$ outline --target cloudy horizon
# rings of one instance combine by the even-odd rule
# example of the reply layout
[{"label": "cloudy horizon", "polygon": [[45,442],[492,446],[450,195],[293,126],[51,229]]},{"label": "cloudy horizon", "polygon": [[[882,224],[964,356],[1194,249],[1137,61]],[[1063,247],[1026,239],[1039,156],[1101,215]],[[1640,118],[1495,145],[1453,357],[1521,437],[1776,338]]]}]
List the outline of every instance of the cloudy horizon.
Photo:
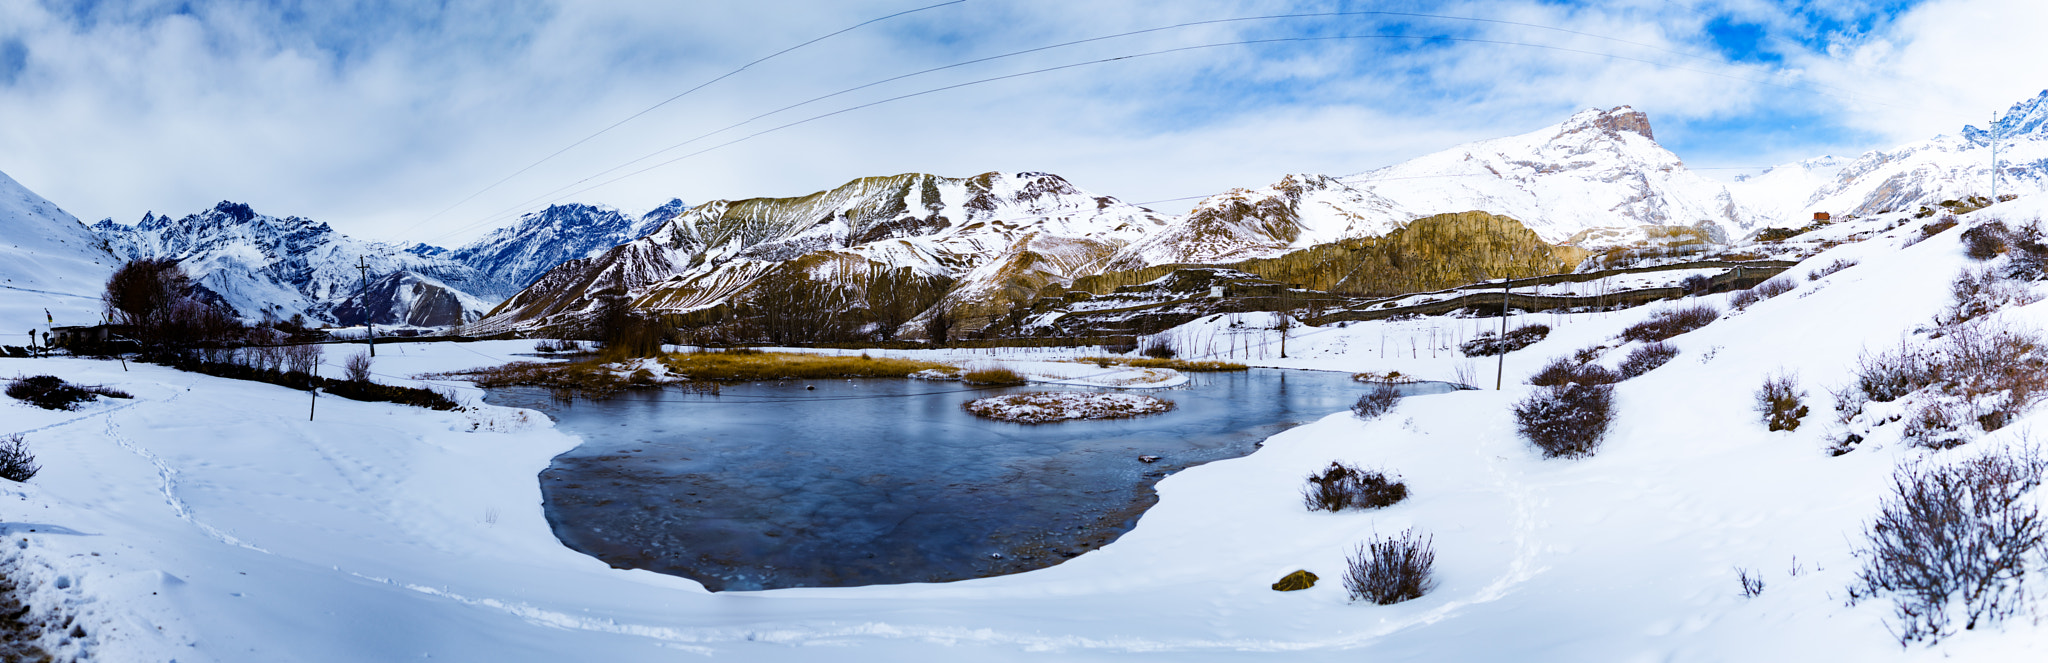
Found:
[{"label": "cloudy horizon", "polygon": [[[82,219],[133,222],[148,211],[181,216],[233,199],[266,214],[308,216],[365,239],[457,245],[551,202],[584,202],[642,211],[667,201],[802,195],[861,177],[919,171],[959,177],[992,170],[1054,172],[1093,192],[1141,203],[1265,185],[1288,173],[1356,174],[1475,140],[1527,133],[1586,109],[1629,105],[1648,113],[1660,142],[1712,178],[1826,154],[1849,156],[1960,130],[2048,87],[2048,64],[2027,55],[2028,31],[2048,18],[2048,7],[1991,0],[1865,3],[1720,1],[1383,3],[1206,0],[1174,3],[995,0],[854,2],[658,3],[451,2],[430,9],[403,2],[302,3],[0,0],[0,169]],[[713,133],[778,108],[851,87],[959,62],[1164,26],[1177,27],[1027,53],[883,83]],[[657,108],[657,103],[781,50],[872,19],[923,8],[844,32],[752,66]],[[736,139],[840,110],[845,111],[704,151]],[[648,112],[563,152],[565,148],[641,111]]]}]

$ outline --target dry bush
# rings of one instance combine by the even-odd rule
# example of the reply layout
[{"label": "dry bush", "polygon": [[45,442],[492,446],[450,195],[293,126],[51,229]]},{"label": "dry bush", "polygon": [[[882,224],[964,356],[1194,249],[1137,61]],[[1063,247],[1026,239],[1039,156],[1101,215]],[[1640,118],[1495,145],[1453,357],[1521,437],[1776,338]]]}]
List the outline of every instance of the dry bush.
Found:
[{"label": "dry bush", "polygon": [[1817,281],[1827,276],[1857,265],[1859,261],[1848,259],[1838,259],[1829,264],[1816,269],[1807,275],[1810,281]]},{"label": "dry bush", "polygon": [[1569,383],[1562,386],[1541,388],[1513,407],[1519,433],[1542,450],[1546,457],[1581,457],[1593,454],[1604,435],[1613,417],[1612,387],[1604,384]]},{"label": "dry bush", "polygon": [[1655,342],[1638,347],[1629,354],[1619,366],[1619,374],[1621,379],[1625,380],[1640,376],[1665,364],[1678,355],[1679,351],[1676,347],[1664,342]]},{"label": "dry bush", "polygon": [[1620,336],[1625,340],[1647,342],[1662,341],[1705,326],[1717,320],[1721,311],[1709,304],[1698,304],[1658,312],[1649,319],[1625,329]]},{"label": "dry bush", "polygon": [[76,385],[50,375],[18,377],[11,379],[5,390],[6,395],[44,409],[57,410],[74,410],[77,404],[93,400],[96,395],[124,399],[133,397],[117,389],[96,385]]},{"label": "dry bush", "polygon": [[1460,351],[1468,357],[1495,356],[1522,349],[1546,338],[1551,329],[1547,325],[1531,324],[1515,328],[1502,335],[1498,335],[1491,331],[1484,331],[1459,346]]},{"label": "dry bush", "polygon": [[360,351],[346,358],[343,366],[345,379],[354,382],[367,383],[371,381],[371,373],[373,358],[367,351]]},{"label": "dry bush", "polygon": [[2048,346],[2035,331],[1978,323],[1951,327],[1946,335],[1926,348],[1902,344],[1896,351],[1863,355],[1858,361],[1856,382],[1835,395],[1837,408],[1846,424],[1860,416],[1866,402],[1892,402],[1916,393],[1923,394],[1912,401],[1914,409],[1906,415],[1905,438],[1931,448],[1947,448],[1967,441],[1966,426],[1972,423],[1985,432],[1998,430],[2048,395]]},{"label": "dry bush", "polygon": [[286,371],[312,374],[321,362],[324,352],[322,346],[315,344],[300,344],[282,347],[283,364]]},{"label": "dry bush", "polygon": [[1141,354],[1156,359],[1174,359],[1179,353],[1170,339],[1156,336],[1145,340]]},{"label": "dry bush", "polygon": [[1359,546],[1347,560],[1347,572],[1343,580],[1350,598],[1355,601],[1364,600],[1381,605],[1389,605],[1421,597],[1436,586],[1431,573],[1434,561],[1433,537],[1417,536],[1411,528],[1394,537],[1373,540]]},{"label": "dry bush", "polygon": [[1944,217],[1921,227],[1917,233],[1908,236],[1903,245],[1909,247],[1959,225],[1959,221],[1953,216],[1944,216]]},{"label": "dry bush", "polygon": [[1796,431],[1801,419],[1809,413],[1809,408],[1801,402],[1807,393],[1798,385],[1796,376],[1788,372],[1766,378],[1756,395],[1756,409],[1762,416],[1770,431]]},{"label": "dry bush", "polygon": [[1391,479],[1379,470],[1367,470],[1333,461],[1327,469],[1308,475],[1303,492],[1304,506],[1311,511],[1337,512],[1348,508],[1363,509],[1381,508],[1395,504],[1407,497],[1407,487],[1397,478]]},{"label": "dry bush", "polygon": [[1011,369],[1004,367],[997,366],[978,369],[966,372],[961,375],[961,380],[967,384],[996,386],[1003,385],[1019,385],[1029,382],[1025,378]]},{"label": "dry bush", "polygon": [[1738,579],[1741,586],[1742,594],[1745,598],[1754,598],[1762,593],[1766,586],[1761,573],[1738,568]]},{"label": "dry bush", "polygon": [[1911,464],[1895,470],[1892,494],[1881,503],[1879,516],[1865,530],[1865,545],[1855,552],[1864,562],[1850,591],[1852,601],[1887,594],[1894,602],[1893,632],[1902,645],[1923,640],[1932,644],[1950,633],[1953,617],[1963,616],[1966,630],[2021,614],[2028,596],[2023,587],[2028,559],[2043,549],[2044,527],[2037,505],[2024,497],[2038,486],[2047,465],[2033,446],[2013,450],[2000,450],[1954,465]]},{"label": "dry bush", "polygon": [[580,342],[569,339],[544,339],[534,344],[534,350],[539,353],[550,354],[582,352],[584,350]]},{"label": "dry bush", "polygon": [[24,436],[19,433],[0,438],[0,479],[21,483],[30,480],[40,469],[26,445]]},{"label": "dry bush", "polygon": [[1988,268],[1981,270],[1963,270],[1951,284],[1951,304],[1936,321],[1945,326],[1954,325],[1984,316],[2006,306],[2030,304],[2037,300],[2024,283],[2013,281]]},{"label": "dry bush", "polygon": [[1528,379],[1529,384],[1539,386],[1560,386],[1568,384],[1578,384],[1599,385],[1612,384],[1621,380],[1621,376],[1599,364],[1583,363],[1576,358],[1556,357]]},{"label": "dry bush", "polygon": [[1360,395],[1352,410],[1356,416],[1366,419],[1372,419],[1383,415],[1394,407],[1401,396],[1398,389],[1388,384],[1381,384]]},{"label": "dry bush", "polygon": [[1966,229],[1961,237],[1964,243],[1966,255],[1971,259],[1980,261],[1989,260],[2007,251],[2006,237],[2010,232],[2008,227],[2001,221],[1992,221]]},{"label": "dry bush", "polygon": [[1773,278],[1737,293],[1731,300],[1731,305],[1738,309],[1744,309],[1751,305],[1786,293],[1793,290],[1797,287],[1791,280],[1780,278]]}]

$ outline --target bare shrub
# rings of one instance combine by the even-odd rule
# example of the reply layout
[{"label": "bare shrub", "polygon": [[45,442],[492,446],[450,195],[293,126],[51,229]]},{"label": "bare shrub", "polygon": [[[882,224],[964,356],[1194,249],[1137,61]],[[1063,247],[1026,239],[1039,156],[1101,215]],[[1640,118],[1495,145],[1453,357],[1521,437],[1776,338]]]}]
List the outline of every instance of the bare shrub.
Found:
[{"label": "bare shrub", "polygon": [[321,362],[324,352],[322,346],[315,344],[297,344],[282,348],[284,368],[288,372],[295,372],[309,374],[313,374]]},{"label": "bare shrub", "polygon": [[1625,340],[1647,342],[1662,341],[1705,326],[1719,318],[1720,311],[1712,305],[1705,303],[1662,311],[1653,315],[1650,319],[1627,328],[1620,335]]},{"label": "bare shrub", "polygon": [[1679,351],[1676,347],[1664,342],[1655,342],[1638,347],[1629,354],[1619,366],[1620,377],[1624,380],[1640,376],[1665,364],[1678,355]]},{"label": "bare shrub", "polygon": [[2011,280],[1988,268],[1981,270],[1963,270],[1951,284],[1951,304],[1936,321],[1943,325],[1953,325],[1981,317],[2009,305],[2026,305],[2036,300],[2025,285]]},{"label": "bare shrub", "polygon": [[1537,324],[1529,324],[1508,331],[1503,335],[1488,331],[1484,331],[1459,346],[1460,351],[1468,357],[1495,356],[1522,349],[1546,338],[1551,329],[1547,325]]},{"label": "bare shrub", "polygon": [[26,445],[24,436],[19,433],[0,438],[0,479],[21,483],[30,480],[40,469]]},{"label": "bare shrub", "polygon": [[1789,373],[1783,373],[1766,378],[1756,395],[1756,409],[1762,416],[1770,431],[1796,431],[1801,419],[1809,413],[1809,408],[1801,402],[1807,393],[1798,385],[1796,376]]},{"label": "bare shrub", "polygon": [[1763,592],[1765,583],[1760,572],[1754,572],[1747,569],[1738,568],[1738,579],[1741,585],[1742,595],[1746,598],[1754,598]]},{"label": "bare shrub", "polygon": [[1868,352],[1862,353],[1854,370],[1857,378],[1855,388],[1870,401],[1891,402],[1940,380],[1940,367],[1928,361],[1908,346],[1902,344],[1898,351],[1872,354]]},{"label": "bare shrub", "polygon": [[1613,417],[1612,387],[1604,384],[1569,383],[1562,386],[1544,387],[1514,406],[1519,433],[1542,450],[1546,457],[1579,457],[1591,455],[1596,449]]},{"label": "bare shrub", "polygon": [[92,400],[97,396],[126,399],[133,397],[119,390],[97,385],[76,385],[50,375],[17,377],[10,380],[5,390],[6,395],[23,401],[40,408],[54,410],[73,410],[80,403]]},{"label": "bare shrub", "polygon": [[2007,250],[2006,239],[2009,229],[2002,221],[1993,221],[1969,228],[1961,235],[1965,248],[1966,255],[1973,260],[1983,261],[1993,259]]},{"label": "bare shrub", "polygon": [[1359,546],[1347,560],[1347,572],[1343,580],[1351,601],[1364,600],[1381,605],[1389,605],[1421,597],[1435,587],[1432,571],[1434,561],[1433,537],[1419,536],[1409,529],[1394,537],[1373,540]]},{"label": "bare shrub", "polygon": [[1968,421],[1958,404],[1944,400],[1935,400],[1915,408],[1905,421],[1902,438],[1916,446],[1937,450],[1957,447],[1969,441],[1969,433],[1964,428]]},{"label": "bare shrub", "polygon": [[1145,340],[1141,354],[1157,359],[1171,359],[1177,357],[1178,351],[1170,338],[1155,336]]},{"label": "bare shrub", "polygon": [[543,339],[535,344],[534,348],[536,352],[547,354],[570,353],[582,352],[583,348],[580,342],[570,339]]},{"label": "bare shrub", "polygon": [[1712,286],[1712,278],[1705,275],[1695,274],[1680,281],[1679,287],[1686,296],[1696,296],[1710,294]]},{"label": "bare shrub", "polygon": [[1406,485],[1397,479],[1391,479],[1378,470],[1367,470],[1333,461],[1327,469],[1308,475],[1303,492],[1304,505],[1308,510],[1337,512],[1347,508],[1368,509],[1390,506],[1403,500],[1407,495]]},{"label": "bare shrub", "polygon": [[352,382],[365,383],[370,382],[373,359],[367,352],[359,352],[348,357],[343,363],[344,379]]},{"label": "bare shrub", "polygon": [[1796,288],[1795,284],[1788,279],[1772,278],[1738,293],[1731,299],[1731,305],[1738,309],[1743,309],[1758,302],[1784,294]]},{"label": "bare shrub", "polygon": [[1620,376],[1600,365],[1580,362],[1577,358],[1556,357],[1528,379],[1528,383],[1537,386],[1560,386],[1568,384],[1610,384],[1620,381]]},{"label": "bare shrub", "polygon": [[1952,633],[1950,625],[1955,616],[1964,617],[1965,629],[2019,615],[2028,597],[2023,588],[2027,559],[2043,548],[2044,528],[2038,506],[2023,496],[2038,487],[2045,466],[2036,447],[1997,451],[1954,465],[1911,464],[1895,470],[1892,494],[1881,503],[1879,516],[1864,530],[1865,544],[1855,552],[1864,562],[1850,591],[1852,600],[1887,594],[1894,603],[1893,633],[1902,644],[1925,640],[1931,644]]},{"label": "bare shrub", "polygon": [[1841,271],[1859,264],[1859,261],[1848,259],[1838,259],[1829,264],[1816,269],[1808,274],[1808,280],[1813,281],[1817,281],[1827,276]]},{"label": "bare shrub", "polygon": [[1364,419],[1372,419],[1383,415],[1392,409],[1397,403],[1401,395],[1397,388],[1389,384],[1381,384],[1361,394],[1357,401],[1352,408],[1355,415]]}]

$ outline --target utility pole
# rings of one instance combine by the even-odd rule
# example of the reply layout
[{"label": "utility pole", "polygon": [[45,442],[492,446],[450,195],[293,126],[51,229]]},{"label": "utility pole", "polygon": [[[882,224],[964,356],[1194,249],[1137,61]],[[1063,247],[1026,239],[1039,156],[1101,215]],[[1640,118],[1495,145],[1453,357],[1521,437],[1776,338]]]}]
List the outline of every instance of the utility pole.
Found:
[{"label": "utility pole", "polygon": [[[1503,301],[1501,319],[1501,330],[1497,340],[1504,344],[1506,339],[1507,323],[1509,314],[1508,303],[1511,279],[1503,277]],[[1498,354],[1496,391],[1502,390],[1504,379],[1504,361],[1506,352],[1503,345],[1500,349],[1504,350]]]},{"label": "utility pole", "polygon": [[363,309],[365,317],[365,325],[368,336],[369,355],[375,358],[374,337],[374,330],[370,316],[367,298],[367,271],[369,267],[365,257],[359,255],[359,263],[358,268],[362,275],[362,288],[359,294],[359,302]]},{"label": "utility pole", "polygon": [[1995,205],[1998,201],[1997,189],[1998,171],[1998,123],[1997,111],[1993,110],[1991,117],[1990,129],[1991,135],[1991,194],[1990,203]]}]

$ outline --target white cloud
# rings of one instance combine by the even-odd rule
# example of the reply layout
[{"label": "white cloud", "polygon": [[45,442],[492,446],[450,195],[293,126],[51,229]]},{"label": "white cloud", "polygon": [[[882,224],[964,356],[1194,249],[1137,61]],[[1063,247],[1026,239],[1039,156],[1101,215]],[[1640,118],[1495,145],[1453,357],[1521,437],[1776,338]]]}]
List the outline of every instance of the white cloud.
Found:
[{"label": "white cloud", "polygon": [[[625,125],[439,217],[428,218],[504,175],[626,116],[765,54],[876,16],[930,3],[893,1],[454,3],[439,11],[408,4],[306,3],[292,21],[265,2],[199,2],[189,16],[147,3],[104,5],[95,19],[72,20],[29,0],[0,0],[0,39],[25,43],[29,62],[0,95],[0,168],[82,217],[132,221],[146,210],[184,214],[233,198],[267,213],[305,215],[370,238],[459,242],[507,219],[491,215],[645,154],[788,103],[899,73],[1047,44],[1202,19],[1335,10],[1339,3],[1262,1],[974,0],[869,26],[750,69]],[[804,194],[860,176],[915,171],[963,175],[992,170],[1056,171],[1097,192],[1142,202],[1266,184],[1289,172],[1355,173],[1468,141],[1530,131],[1585,107],[1633,104],[1664,126],[1705,127],[1811,103],[1812,93],[1754,81],[1826,85],[1889,104],[1845,107],[1844,127],[1895,142],[1946,131],[2048,86],[2043,62],[2018,56],[2043,9],[2004,4],[2025,17],[1970,23],[1999,2],[1951,0],[1926,5],[1871,34],[1839,39],[1832,54],[1790,44],[1784,68],[1729,64],[1699,33],[1708,18],[1730,12],[1781,30],[1799,30],[1804,20],[1768,2],[1691,7],[1668,1],[1574,6],[1534,1],[1412,5],[1405,10],[1501,22],[1353,17],[1220,23],[1117,39],[966,67],[864,90],[749,126],[737,135],[839,108],[945,85],[1095,59],[1191,45],[1288,36],[1392,33],[1524,44],[1358,40],[1212,48],[1101,64],[942,92],[835,116],[702,155],[570,198],[642,209],[667,200]],[[1672,144],[1716,144],[1713,136],[1665,136]],[[1826,146],[1772,145],[1772,157]],[[695,144],[682,153],[728,140],[731,133]]]}]

